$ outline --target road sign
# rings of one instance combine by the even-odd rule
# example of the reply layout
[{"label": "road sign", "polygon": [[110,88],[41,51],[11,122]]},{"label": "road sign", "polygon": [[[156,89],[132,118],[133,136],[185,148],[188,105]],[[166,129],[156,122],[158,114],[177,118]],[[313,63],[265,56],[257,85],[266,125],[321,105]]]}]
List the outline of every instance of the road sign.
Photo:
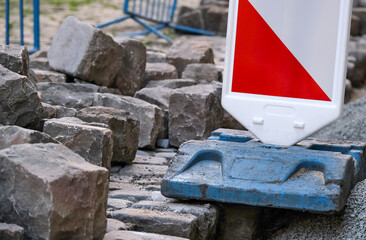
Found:
[{"label": "road sign", "polygon": [[347,48],[352,7],[352,0],[234,0],[230,2],[225,69],[222,99],[222,105],[227,111],[264,143],[280,145],[292,145],[305,138],[335,120],[340,116],[343,104],[346,70]]}]

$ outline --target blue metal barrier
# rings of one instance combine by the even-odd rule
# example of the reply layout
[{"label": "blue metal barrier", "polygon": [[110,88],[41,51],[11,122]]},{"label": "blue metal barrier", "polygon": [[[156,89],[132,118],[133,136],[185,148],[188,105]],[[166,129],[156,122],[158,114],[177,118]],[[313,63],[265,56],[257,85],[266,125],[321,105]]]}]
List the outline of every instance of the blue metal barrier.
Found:
[{"label": "blue metal barrier", "polygon": [[[167,27],[196,34],[207,35],[211,36],[216,35],[212,32],[203,30],[189,27],[172,24],[172,23],[177,5],[177,0],[125,0],[123,7],[123,11],[126,16],[122,17],[106,23],[101,24],[96,27],[101,28],[117,23],[118,23],[131,18],[148,30],[133,33],[123,34],[123,36],[131,37],[153,33],[171,43],[173,42],[169,37],[163,34],[159,30]],[[157,26],[151,26],[144,21],[142,19],[158,24]]]},{"label": "blue metal barrier", "polygon": [[[39,9],[39,0],[33,0],[33,20],[34,24],[33,28],[34,34],[34,44],[33,48],[29,50],[29,54],[38,51],[40,48],[40,30]],[[6,29],[5,38],[5,44],[8,45],[10,44],[10,0],[5,0],[5,25]],[[19,44],[24,47],[24,13],[23,0],[19,0],[19,19],[20,25],[19,23],[20,36],[20,40]]]}]

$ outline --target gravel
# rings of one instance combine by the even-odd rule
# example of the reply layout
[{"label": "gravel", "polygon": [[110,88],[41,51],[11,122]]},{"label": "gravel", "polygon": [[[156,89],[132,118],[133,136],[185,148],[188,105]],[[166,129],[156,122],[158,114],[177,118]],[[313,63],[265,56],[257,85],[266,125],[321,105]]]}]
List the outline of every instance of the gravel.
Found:
[{"label": "gravel", "polygon": [[328,139],[332,140],[334,139],[339,140],[362,141],[366,142],[366,96],[356,101],[345,105],[344,110],[342,115],[339,119],[328,126],[319,131],[312,136],[319,139]]},{"label": "gravel", "polygon": [[295,216],[292,222],[288,227],[283,229],[268,238],[271,239],[279,240],[286,239],[343,239],[362,240],[366,239],[366,180],[357,184],[353,190],[347,202],[345,210],[339,214],[330,216],[324,215],[319,215],[307,213],[300,214],[298,213],[293,213]]}]

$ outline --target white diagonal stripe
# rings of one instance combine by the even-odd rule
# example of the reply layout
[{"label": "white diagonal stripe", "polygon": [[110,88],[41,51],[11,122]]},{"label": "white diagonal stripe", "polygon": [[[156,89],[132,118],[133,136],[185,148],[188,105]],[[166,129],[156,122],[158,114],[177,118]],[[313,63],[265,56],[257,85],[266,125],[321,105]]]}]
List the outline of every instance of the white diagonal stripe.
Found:
[{"label": "white diagonal stripe", "polygon": [[339,19],[341,0],[248,0],[250,2],[282,41],[309,73],[328,96],[332,100],[334,77]]}]

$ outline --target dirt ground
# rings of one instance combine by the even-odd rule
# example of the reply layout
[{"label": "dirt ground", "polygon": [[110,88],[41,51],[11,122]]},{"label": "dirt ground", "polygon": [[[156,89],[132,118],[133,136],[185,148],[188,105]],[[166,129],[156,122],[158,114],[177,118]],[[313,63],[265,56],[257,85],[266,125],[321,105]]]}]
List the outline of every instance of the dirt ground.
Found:
[{"label": "dirt ground", "polygon": [[[40,0],[40,13],[41,34],[40,38],[41,42],[41,48],[47,50],[52,42],[52,38],[57,31],[64,18],[71,15],[76,17],[82,21],[88,22],[94,25],[97,25],[123,16],[122,7],[124,0]],[[25,30],[24,33],[26,45],[31,49],[33,44],[33,11],[32,0],[24,0],[24,13],[25,17],[24,26]],[[19,29],[19,0],[10,0],[10,37],[11,43],[18,43],[20,38]],[[114,36],[125,33],[141,30],[144,29],[132,20],[126,20],[126,21],[104,28],[103,31]],[[0,44],[5,44],[5,4],[0,4]],[[176,16],[181,6],[186,6],[195,7],[199,6],[200,0],[182,0],[178,2],[178,8],[176,12]],[[147,44],[156,39],[153,35],[141,39]],[[173,31],[165,30],[165,33],[169,35],[173,39],[177,37]]]}]

